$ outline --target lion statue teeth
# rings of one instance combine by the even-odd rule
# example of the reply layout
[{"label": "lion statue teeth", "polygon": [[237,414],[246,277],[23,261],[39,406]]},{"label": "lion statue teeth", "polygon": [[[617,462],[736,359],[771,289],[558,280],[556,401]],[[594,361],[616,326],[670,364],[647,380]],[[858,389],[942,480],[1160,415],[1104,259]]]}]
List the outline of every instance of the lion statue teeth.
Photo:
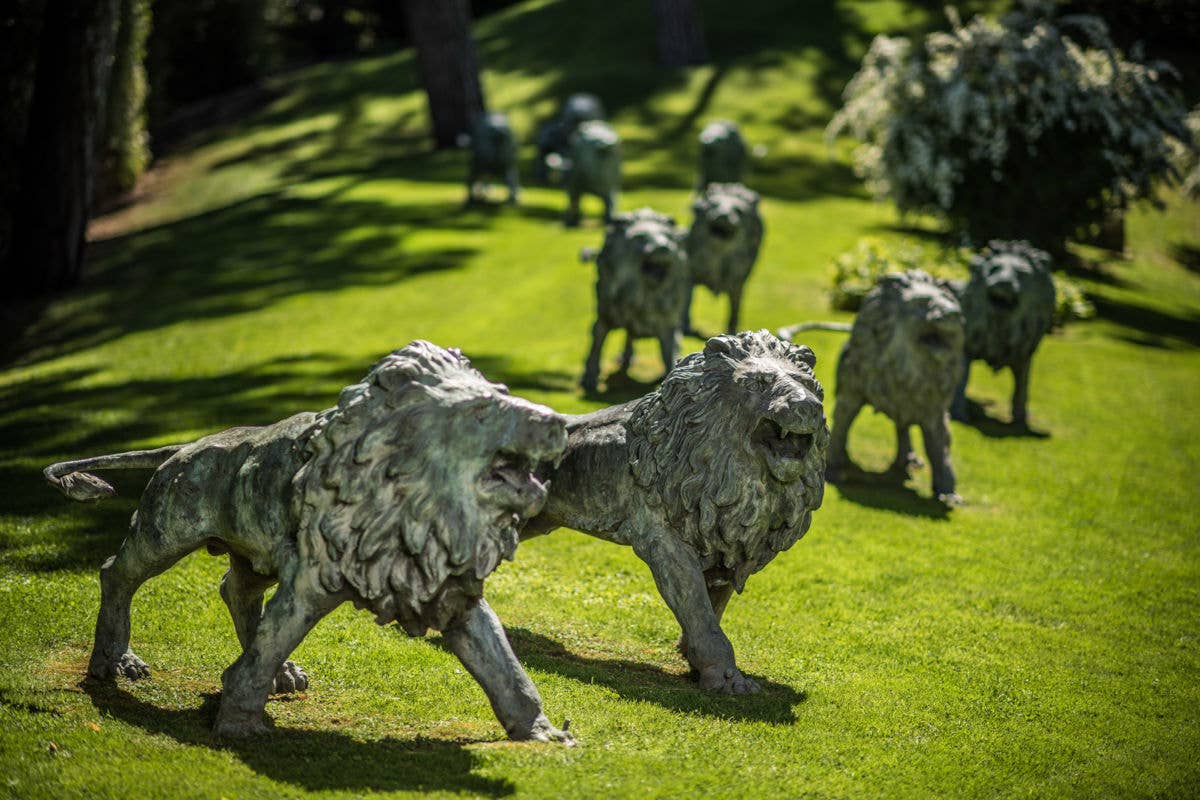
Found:
[{"label": "lion statue teeth", "polygon": [[[263,710],[269,692],[304,690],[308,676],[286,658],[319,619],[347,600],[374,613],[381,624],[395,620],[412,636],[434,627],[484,689],[500,722],[513,739],[572,740],[545,720],[538,692],[519,664],[494,613],[482,597],[483,579],[515,551],[520,524],[543,506],[548,487],[533,474],[539,463],[557,459],[566,445],[565,419],[548,409],[509,395],[504,386],[487,381],[460,353],[418,340],[378,361],[363,381],[345,388],[336,406],[320,413],[302,413],[269,426],[235,428],[182,445],[55,464],[45,469],[47,479],[74,499],[94,499],[113,493],[110,485],[81,470],[111,468],[156,468],[132,521],[129,536],[101,570],[101,605],[88,675],[95,679],[148,677],[149,670],[129,647],[131,600],[141,584],[199,547],[231,556],[221,590],[244,652],[225,673],[215,732],[222,736],[266,731]],[[277,591],[263,608],[264,591],[277,582]]]},{"label": "lion statue teeth", "polygon": [[[742,293],[747,279],[757,259],[763,236],[763,223],[758,211],[759,195],[738,183],[711,183],[693,203],[694,220],[686,240],[688,263],[693,285],[703,285],[715,294],[727,294],[731,300],[727,333],[737,332]],[[690,296],[684,312],[683,328],[686,333],[698,335],[690,326]]]},{"label": "lion statue teeth", "polygon": [[738,128],[732,121],[717,120],[706,125],[699,136],[700,150],[698,188],[701,192],[711,183],[738,183],[742,182],[747,158],[747,148]]},{"label": "lion statue teeth", "polygon": [[955,285],[965,318],[964,369],[951,411],[955,419],[964,420],[968,417],[965,391],[970,365],[973,360],[982,360],[995,370],[1007,367],[1013,372],[1014,384],[1011,406],[1011,421],[1020,426],[1027,426],[1027,398],[1032,357],[1043,337],[1051,329],[1056,304],[1055,289],[1050,271],[1051,261],[1050,255],[1024,242],[993,241],[970,261],[970,277],[966,283]]},{"label": "lion statue teeth", "polygon": [[569,227],[578,225],[581,219],[580,204],[583,195],[589,194],[600,198],[604,205],[603,220],[610,222],[616,212],[621,176],[620,138],[612,127],[600,120],[590,120],[581,123],[570,136],[567,160],[565,164],[564,186],[568,196],[568,207],[564,221]]},{"label": "lion statue teeth", "polygon": [[519,182],[517,161],[518,149],[516,138],[506,115],[495,111],[477,115],[472,122],[469,143],[471,150],[470,167],[466,184],[468,204],[486,200],[486,189],[485,178],[497,178],[504,181],[508,191],[507,203],[515,205],[519,198]]},{"label": "lion statue teeth", "polygon": [[637,400],[569,420],[567,450],[558,468],[544,467],[541,477],[550,481],[550,496],[542,512],[527,523],[522,539],[566,526],[618,544],[630,545],[651,570],[661,594],[683,628],[680,648],[706,689],[740,693],[757,691],[758,685],[738,669],[731,644],[719,624],[732,591],[742,591],[747,578],[804,535],[823,499],[826,448],[830,439],[823,409],[823,392],[812,371],[816,360],[810,348],[785,343],[764,331],[709,338],[703,351],[683,358],[667,376],[659,389]]},{"label": "lion statue teeth", "polygon": [[920,426],[932,473],[933,493],[947,505],[961,503],[950,458],[948,410],[962,370],[963,314],[953,292],[921,270],[884,275],[864,298],[838,362],[835,410],[827,476],[832,483],[839,480],[850,463],[847,452],[847,438],[850,427],[864,405],[870,405],[894,421],[898,453],[888,473],[903,476],[920,461],[912,451],[909,430],[912,425]]},{"label": "lion statue teeth", "polygon": [[665,370],[670,370],[678,354],[682,321],[690,290],[690,283],[683,234],[671,217],[644,208],[633,212],[617,215],[608,226],[603,245],[597,257],[597,318],[592,329],[592,341],[581,384],[586,391],[595,391],[598,385],[601,353],[605,339],[613,329],[625,329],[625,346],[621,360],[621,372],[627,370],[633,358],[633,339],[654,338],[658,340]]}]

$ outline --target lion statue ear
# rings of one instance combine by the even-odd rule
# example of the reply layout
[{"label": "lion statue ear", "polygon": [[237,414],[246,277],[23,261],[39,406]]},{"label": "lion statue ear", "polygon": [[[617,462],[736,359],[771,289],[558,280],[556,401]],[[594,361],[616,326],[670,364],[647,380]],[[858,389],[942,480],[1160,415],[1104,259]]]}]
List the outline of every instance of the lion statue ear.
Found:
[{"label": "lion statue ear", "polygon": [[812,349],[805,345],[792,345],[791,348],[795,357],[807,365],[810,369],[815,369],[817,361],[816,355]]},{"label": "lion statue ear", "polygon": [[728,335],[720,335],[709,338],[706,342],[704,349],[705,355],[729,355],[732,351],[732,337]]}]

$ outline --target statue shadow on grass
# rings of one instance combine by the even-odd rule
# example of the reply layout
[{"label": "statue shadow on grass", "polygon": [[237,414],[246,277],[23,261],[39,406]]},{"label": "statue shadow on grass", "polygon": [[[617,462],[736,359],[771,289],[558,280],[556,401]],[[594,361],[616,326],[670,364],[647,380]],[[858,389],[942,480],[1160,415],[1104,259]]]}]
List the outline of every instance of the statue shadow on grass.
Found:
[{"label": "statue shadow on grass", "polygon": [[955,420],[960,423],[977,429],[981,434],[990,438],[1019,438],[1046,439],[1052,437],[1050,432],[1033,428],[1026,423],[1003,420],[990,414],[988,408],[994,404],[990,401],[980,402],[967,398],[967,418],[963,420]]},{"label": "statue shadow on grass", "polygon": [[842,498],[856,504],[892,512],[939,521],[947,521],[950,517],[950,509],[934,497],[924,495],[906,484],[897,474],[890,472],[868,472],[856,466],[848,466],[837,483],[827,482],[837,489]]},{"label": "statue shadow on grass", "polygon": [[[342,790],[358,793],[392,791],[441,791],[500,798],[514,793],[516,787],[508,780],[483,777],[472,772],[477,758],[464,746],[474,742],[450,741],[419,736],[409,739],[391,738],[363,741],[337,731],[278,728],[265,735],[241,739],[217,739],[210,734],[221,695],[205,692],[201,709],[166,709],[151,705],[114,684],[86,680],[78,684],[99,711],[152,734],[164,734],[185,745],[208,747],[231,752],[257,774],[312,791]],[[288,701],[274,699],[267,705],[268,713],[273,703]]]},{"label": "statue shadow on grass", "polygon": [[[518,658],[528,668],[549,672],[583,683],[598,684],[613,691],[625,700],[650,703],[670,710],[688,714],[700,714],[727,719],[764,722],[779,725],[791,725],[797,721],[794,706],[807,700],[807,692],[752,675],[762,688],[760,693],[736,696],[706,692],[684,671],[686,664],[680,659],[681,672],[669,672],[655,665],[622,659],[597,658],[574,653],[557,640],[521,627],[505,627],[506,632]],[[430,637],[429,642],[444,649],[444,641],[439,637]]]}]

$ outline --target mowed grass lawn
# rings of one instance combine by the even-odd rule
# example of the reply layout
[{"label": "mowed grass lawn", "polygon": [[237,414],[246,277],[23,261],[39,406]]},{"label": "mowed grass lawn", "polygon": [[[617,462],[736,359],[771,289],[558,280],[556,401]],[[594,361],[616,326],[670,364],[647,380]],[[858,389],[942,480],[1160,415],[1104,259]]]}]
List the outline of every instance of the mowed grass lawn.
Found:
[{"label": "mowed grass lawn", "polygon": [[[465,155],[426,150],[424,106],[407,53],[309,68],[278,80],[274,99],[240,123],[202,132],[160,164],[136,203],[96,221],[84,284],[47,307],[0,375],[0,793],[18,797],[354,797],[362,793],[558,797],[1184,797],[1200,795],[1200,415],[1200,274],[1200,207],[1180,200],[1131,214],[1129,258],[1106,258],[1085,285],[1101,315],[1047,338],[1034,364],[1031,410],[1041,437],[1009,435],[1006,378],[977,367],[970,391],[991,417],[976,426],[955,424],[953,453],[966,506],[947,514],[930,499],[926,469],[904,487],[832,486],[808,536],[765,568],[731,604],[725,624],[743,668],[766,687],[755,697],[704,696],[688,680],[673,647],[678,632],[646,569],[629,551],[565,531],[526,544],[488,581],[488,594],[556,723],[571,717],[577,748],[507,743],[479,688],[434,637],[414,641],[346,606],[321,623],[294,654],[314,679],[304,696],[269,702],[277,732],[249,742],[215,742],[208,736],[222,669],[238,654],[233,629],[216,589],[226,560],[197,553],[146,585],[134,602],[133,645],[154,670],[150,681],[97,688],[82,683],[98,601],[98,565],[118,547],[146,474],[114,473],[122,496],[98,506],[74,506],[42,482],[40,468],[55,460],[190,440],[215,430],[327,407],[381,355],[418,337],[462,348],[489,377],[567,413],[634,397],[660,371],[652,342],[641,345],[633,379],[588,399],[577,388],[593,312],[592,267],[578,262],[579,247],[599,245],[602,228],[562,229],[560,192],[530,187],[520,207],[461,208]],[[820,132],[872,34],[939,25],[935,3],[839,2],[795,12],[789,2],[704,3],[716,65],[670,74],[655,69],[645,3],[526,2],[478,24],[488,97],[526,137],[569,90],[600,92],[626,145],[624,209],[649,205],[688,220],[696,134],[706,119],[732,117],[766,151],[748,180],[761,194],[768,235],[743,308],[746,326],[773,328],[802,319],[835,319],[824,298],[831,259],[865,235],[929,244],[929,234],[867,197],[850,171],[847,146],[830,155]],[[852,434],[851,454],[870,470],[889,462],[892,434],[883,418],[865,414]],[[840,333],[807,335],[831,401]],[[722,326],[726,306],[701,293],[696,320],[712,331]],[[611,371],[621,342],[615,336],[605,356]]]}]

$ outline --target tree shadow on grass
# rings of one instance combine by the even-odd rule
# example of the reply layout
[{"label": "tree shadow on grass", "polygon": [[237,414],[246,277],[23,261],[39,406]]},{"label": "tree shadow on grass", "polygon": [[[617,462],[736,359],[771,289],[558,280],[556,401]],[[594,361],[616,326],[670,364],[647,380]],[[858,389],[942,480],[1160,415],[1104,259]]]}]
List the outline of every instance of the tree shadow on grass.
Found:
[{"label": "tree shadow on grass", "polygon": [[[707,692],[688,676],[685,662],[680,661],[681,669],[677,674],[654,665],[621,659],[594,658],[574,653],[555,639],[518,627],[506,627],[505,631],[521,663],[530,668],[554,673],[580,682],[605,686],[626,700],[649,703],[685,714],[700,714],[727,719],[765,722],[778,725],[790,725],[796,722],[794,706],[807,700],[807,692],[782,684],[756,678],[763,691],[755,694],[734,696]],[[445,642],[439,637],[431,637],[428,641],[445,650]]]},{"label": "tree shadow on grass", "polygon": [[1200,248],[1192,244],[1180,242],[1168,244],[1168,250],[1172,258],[1181,266],[1187,270],[1194,273],[1200,273]]},{"label": "tree shadow on grass", "polygon": [[1097,295],[1089,294],[1089,298],[1094,305],[1098,316],[1120,326],[1138,331],[1145,335],[1145,344],[1161,347],[1161,339],[1175,339],[1193,347],[1200,347],[1200,314],[1176,315],[1138,304],[1121,302]]},{"label": "tree shadow on grass", "polygon": [[397,791],[442,791],[501,798],[515,793],[515,787],[509,780],[484,777],[472,772],[478,760],[464,745],[474,743],[441,740],[418,736],[408,739],[387,738],[363,741],[335,731],[279,728],[264,736],[241,739],[215,739],[211,733],[220,695],[206,692],[200,710],[163,709],[147,703],[115,685],[87,680],[79,684],[99,711],[152,734],[164,734],[185,745],[207,747],[231,752],[257,774],[312,791],[338,790],[356,792]]}]

